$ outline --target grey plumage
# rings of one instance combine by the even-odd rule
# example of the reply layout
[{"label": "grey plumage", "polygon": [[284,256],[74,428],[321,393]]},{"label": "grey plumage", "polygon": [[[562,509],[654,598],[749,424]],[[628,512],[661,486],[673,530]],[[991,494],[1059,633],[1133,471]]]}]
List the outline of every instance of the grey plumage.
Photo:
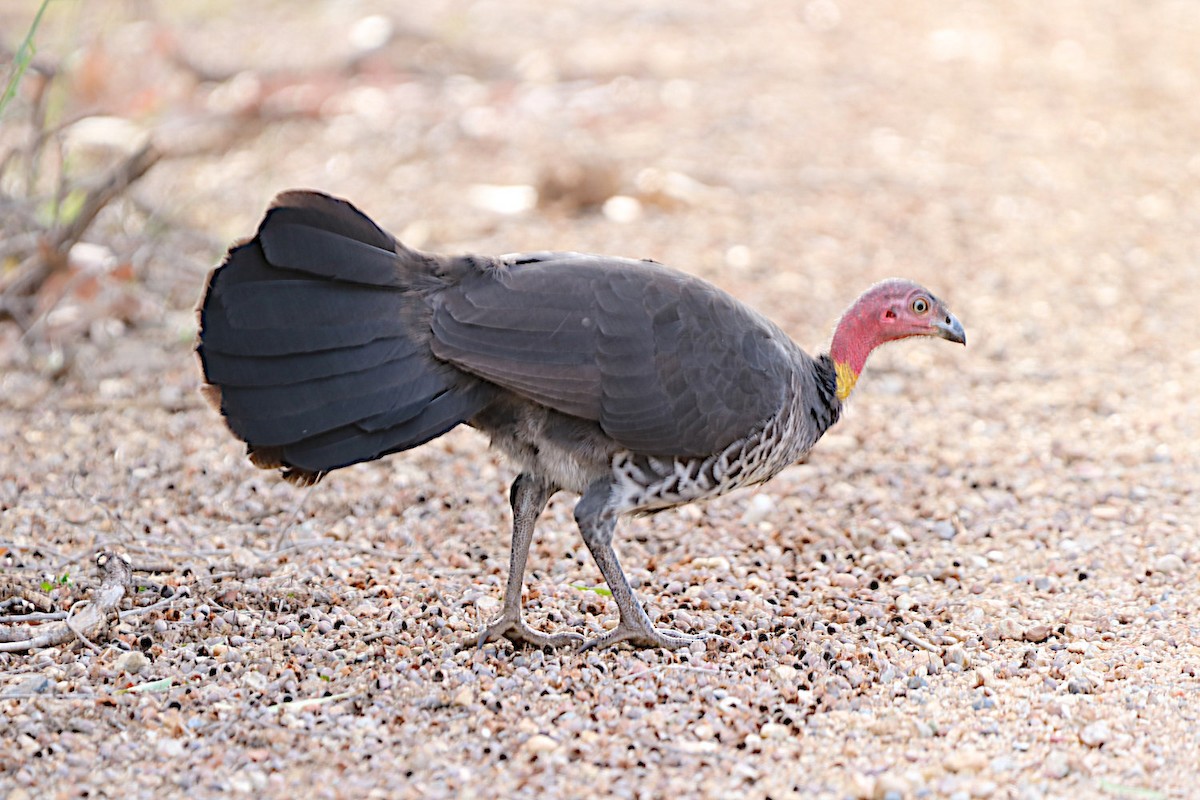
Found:
[{"label": "grey plumage", "polygon": [[229,426],[259,466],[281,468],[292,481],[311,482],[331,470],[419,445],[464,422],[482,431],[522,468],[510,494],[514,513],[513,559],[502,616],[482,634],[554,645],[576,640],[574,634],[551,636],[531,630],[520,619],[520,587],[534,520],[556,490],[579,492],[576,520],[622,611],[620,627],[593,644],[632,643],[676,647],[692,637],[655,629],[630,591],[610,545],[617,518],[623,513],[655,511],[767,479],[808,450],[841,413],[830,358],[810,358],[770,321],[705,281],[654,263],[563,252],[521,254],[497,258],[435,256],[407,249],[348,203],[315,193],[289,192],[278,197],[253,239],[234,247],[211,277],[201,308],[199,354],[208,388]]}]

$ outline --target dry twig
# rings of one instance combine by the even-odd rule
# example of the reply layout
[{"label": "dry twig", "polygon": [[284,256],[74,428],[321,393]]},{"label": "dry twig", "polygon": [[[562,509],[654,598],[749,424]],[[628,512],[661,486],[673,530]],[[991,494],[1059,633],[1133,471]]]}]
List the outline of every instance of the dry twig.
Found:
[{"label": "dry twig", "polygon": [[29,639],[0,643],[0,652],[22,652],[52,647],[77,638],[96,650],[96,646],[87,639],[85,634],[102,626],[121,601],[132,584],[132,572],[129,559],[125,555],[103,550],[95,556],[95,562],[102,571],[103,579],[94,599],[80,612],[64,620],[62,626],[56,626],[46,633]]}]

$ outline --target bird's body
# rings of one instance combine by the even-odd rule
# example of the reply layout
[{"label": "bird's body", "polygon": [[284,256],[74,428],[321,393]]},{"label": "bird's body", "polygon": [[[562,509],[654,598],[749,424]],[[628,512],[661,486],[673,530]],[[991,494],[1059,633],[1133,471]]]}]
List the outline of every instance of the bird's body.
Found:
[{"label": "bird's body", "polygon": [[246,442],[255,465],[282,469],[290,481],[313,482],[331,470],[419,445],[462,423],[477,428],[522,469],[510,493],[514,514],[513,557],[502,615],[480,639],[505,636],[538,644],[560,645],[578,638],[573,634],[544,635],[520,621],[520,587],[534,521],[555,491],[580,493],[575,519],[621,610],[620,626],[592,644],[682,645],[692,637],[655,629],[630,590],[611,547],[612,534],[619,515],[659,511],[767,480],[807,452],[837,417],[871,347],[893,338],[924,333],[963,341],[961,326],[926,291],[904,281],[873,288],[876,295],[919,296],[938,325],[877,333],[862,306],[870,292],[845,316],[830,355],[810,358],[774,324],[709,283],[655,263],[555,251],[495,257],[427,255],[405,248],[346,202],[310,192],[288,192],[277,199],[255,238],[234,248],[212,276],[201,308],[200,355],[208,387],[233,432]]}]

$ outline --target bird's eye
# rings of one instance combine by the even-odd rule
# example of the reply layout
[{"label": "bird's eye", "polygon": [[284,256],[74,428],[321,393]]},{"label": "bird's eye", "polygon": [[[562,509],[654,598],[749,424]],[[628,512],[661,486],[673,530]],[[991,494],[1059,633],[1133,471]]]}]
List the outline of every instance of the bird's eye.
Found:
[{"label": "bird's eye", "polygon": [[912,301],[911,307],[913,311],[918,314],[925,314],[929,309],[929,301],[922,297],[918,297]]}]

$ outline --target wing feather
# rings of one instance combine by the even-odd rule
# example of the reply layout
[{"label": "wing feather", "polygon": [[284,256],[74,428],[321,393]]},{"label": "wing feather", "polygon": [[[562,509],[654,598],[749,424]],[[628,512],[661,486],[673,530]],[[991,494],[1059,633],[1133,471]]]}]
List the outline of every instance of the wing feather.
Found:
[{"label": "wing feather", "polygon": [[634,451],[667,456],[701,456],[714,453],[769,421],[786,400],[798,350],[777,327],[722,291],[698,279],[657,264],[568,253],[541,253],[505,257],[508,266],[476,274],[437,296],[432,323],[434,353],[440,359],[560,412],[596,421],[618,444]]}]

